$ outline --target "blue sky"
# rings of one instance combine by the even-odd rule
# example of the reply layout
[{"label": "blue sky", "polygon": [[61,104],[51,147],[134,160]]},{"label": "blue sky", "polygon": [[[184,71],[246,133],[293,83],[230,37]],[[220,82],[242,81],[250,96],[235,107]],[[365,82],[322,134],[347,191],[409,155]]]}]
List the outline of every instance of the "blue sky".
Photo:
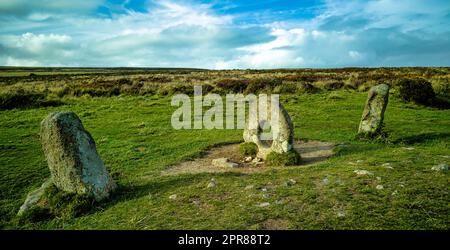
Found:
[{"label": "blue sky", "polygon": [[62,0],[0,0],[0,65],[19,66],[89,66],[189,67],[217,69],[250,68],[359,67],[402,66],[450,66],[450,0],[376,0],[372,1],[354,0],[284,0],[226,0],[222,1],[192,0],[185,1],[173,0],[88,0],[84,1]]}]

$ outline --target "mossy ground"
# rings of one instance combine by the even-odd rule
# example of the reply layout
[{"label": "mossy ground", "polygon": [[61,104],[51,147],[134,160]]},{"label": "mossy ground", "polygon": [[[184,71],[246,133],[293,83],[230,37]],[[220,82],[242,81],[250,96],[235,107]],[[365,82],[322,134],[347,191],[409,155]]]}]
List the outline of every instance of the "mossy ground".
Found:
[{"label": "mossy ground", "polygon": [[[282,220],[285,229],[447,229],[450,225],[450,198],[448,173],[432,171],[431,166],[441,163],[450,163],[450,111],[404,103],[394,98],[390,99],[385,116],[385,128],[388,133],[388,142],[359,141],[355,138],[367,93],[339,90],[336,94],[341,98],[329,98],[329,93],[294,95],[281,95],[281,100],[294,122],[296,139],[314,139],[338,143],[335,156],[317,165],[305,167],[286,167],[253,174],[218,173],[187,174],[172,176],[160,176],[161,171],[173,164],[197,156],[213,145],[242,140],[242,130],[173,130],[169,119],[176,107],[170,107],[170,97],[150,96],[124,96],[89,98],[66,98],[63,106],[20,110],[16,109],[0,111],[0,222],[3,229],[69,229],[263,229],[268,221]],[[77,216],[57,217],[36,222],[18,223],[15,216],[27,193],[39,187],[49,174],[41,148],[38,135],[40,122],[49,112],[68,110],[76,112],[96,141],[98,151],[120,188],[111,199],[98,208]],[[353,171],[359,169],[371,171],[373,175],[357,176]],[[206,188],[212,177],[217,183],[216,188]],[[260,202],[269,202],[270,206],[258,207]],[[296,180],[294,185],[284,185],[290,179]],[[173,194],[177,194],[177,199],[168,199]],[[376,189],[381,184],[384,189]]]}]

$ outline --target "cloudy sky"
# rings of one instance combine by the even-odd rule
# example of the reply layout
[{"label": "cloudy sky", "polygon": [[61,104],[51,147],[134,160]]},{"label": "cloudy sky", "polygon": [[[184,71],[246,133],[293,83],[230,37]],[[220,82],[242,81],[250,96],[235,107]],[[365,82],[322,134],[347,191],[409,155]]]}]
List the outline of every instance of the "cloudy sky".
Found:
[{"label": "cloudy sky", "polygon": [[217,69],[240,68],[278,68],[376,66],[450,66],[450,0],[378,0],[374,1],[352,0],[210,0],[88,0],[84,1],[64,0],[0,0],[0,65],[13,66],[99,66],[188,67]]}]

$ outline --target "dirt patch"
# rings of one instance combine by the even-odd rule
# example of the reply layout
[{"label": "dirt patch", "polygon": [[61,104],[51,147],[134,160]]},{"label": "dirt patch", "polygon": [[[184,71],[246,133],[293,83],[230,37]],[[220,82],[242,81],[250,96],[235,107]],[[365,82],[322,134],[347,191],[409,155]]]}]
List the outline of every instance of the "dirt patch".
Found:
[{"label": "dirt patch", "polygon": [[[269,169],[264,163],[256,164],[249,162],[245,162],[239,151],[239,144],[231,144],[213,148],[206,152],[204,156],[190,161],[183,162],[168,168],[160,173],[163,175],[172,175],[185,174],[229,172],[250,173],[263,171]],[[316,141],[311,140],[309,141],[296,141],[294,144],[294,149],[298,151],[302,158],[302,162],[299,166],[308,166],[325,160],[333,155],[333,150],[335,143]],[[212,160],[220,157],[225,157],[240,164],[240,167],[233,168],[227,167],[216,167],[211,164]]]},{"label": "dirt patch", "polygon": [[280,219],[269,219],[261,223],[261,229],[266,230],[285,230],[289,228],[289,222],[288,220]]}]

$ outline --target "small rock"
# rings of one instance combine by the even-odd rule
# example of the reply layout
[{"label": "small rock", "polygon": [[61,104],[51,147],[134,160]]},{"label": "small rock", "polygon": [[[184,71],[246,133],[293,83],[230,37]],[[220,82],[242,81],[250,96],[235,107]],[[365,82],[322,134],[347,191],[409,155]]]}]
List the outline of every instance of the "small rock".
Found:
[{"label": "small rock", "polygon": [[345,215],[345,211],[339,211],[338,210],[337,215],[339,218],[345,217],[346,213]]},{"label": "small rock", "polygon": [[409,151],[416,149],[413,147],[402,147],[406,150],[411,150]]},{"label": "small rock", "polygon": [[257,157],[253,159],[252,162],[253,163],[259,163],[263,161],[262,158]]},{"label": "small rock", "polygon": [[322,181],[323,185],[328,185],[329,181],[329,180],[326,176]]},{"label": "small rock", "polygon": [[384,189],[383,185],[377,185],[376,188],[377,190],[381,190]]},{"label": "small rock", "polygon": [[22,206],[21,206],[17,215],[20,216],[26,211],[33,207],[37,204],[44,194],[47,188],[51,186],[52,184],[51,179],[49,179],[43,183],[40,188],[31,192],[27,195],[26,199]]},{"label": "small rock", "polygon": [[366,170],[356,170],[353,172],[359,176],[369,175],[373,175],[373,173]]},{"label": "small rock", "polygon": [[442,163],[438,165],[432,167],[431,170],[438,171],[446,172],[450,169],[449,168],[448,164]]},{"label": "small rock", "polygon": [[169,199],[173,200],[176,200],[177,199],[177,195],[175,194],[171,195],[170,194]]},{"label": "small rock", "polygon": [[108,138],[107,137],[103,137],[98,141],[101,143],[107,142],[108,140]]},{"label": "small rock", "polygon": [[211,181],[211,182],[208,183],[207,188],[212,188],[216,186],[216,183]]},{"label": "small rock", "polygon": [[250,162],[254,159],[250,156],[248,156],[244,158],[244,162]]},{"label": "small rock", "polygon": [[227,158],[217,158],[212,160],[212,165],[216,167],[221,167],[234,168],[239,166],[239,164],[231,161]]},{"label": "small rock", "polygon": [[267,192],[267,188],[262,188],[261,191],[263,192]]},{"label": "small rock", "polygon": [[208,184],[207,186],[208,188],[212,188],[216,186],[216,181],[213,177]]},{"label": "small rock", "polygon": [[192,203],[197,206],[200,206],[201,205],[201,201],[199,200],[194,200]]},{"label": "small rock", "polygon": [[268,202],[262,202],[264,203],[259,203],[255,205],[258,207],[266,207],[270,205],[270,203]]},{"label": "small rock", "polygon": [[249,185],[244,188],[246,190],[253,189],[254,187],[254,185]]},{"label": "small rock", "polygon": [[293,179],[289,179],[289,180],[285,182],[285,186],[292,186],[296,184],[296,181]]}]

